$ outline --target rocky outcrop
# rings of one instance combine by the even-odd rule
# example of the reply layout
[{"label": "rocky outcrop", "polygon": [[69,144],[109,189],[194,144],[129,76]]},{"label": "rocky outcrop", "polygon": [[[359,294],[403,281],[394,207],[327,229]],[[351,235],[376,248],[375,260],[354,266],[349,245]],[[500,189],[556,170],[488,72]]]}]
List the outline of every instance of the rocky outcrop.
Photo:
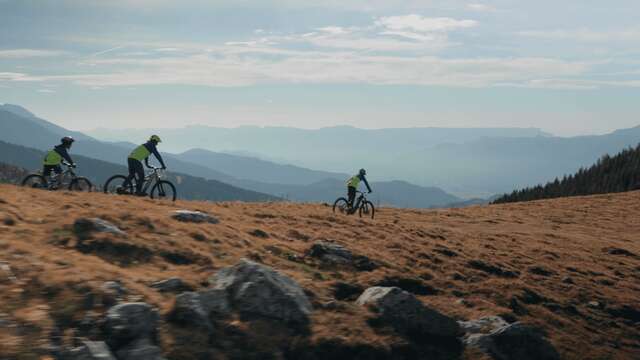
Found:
[{"label": "rocky outcrop", "polygon": [[332,242],[322,241],[316,241],[308,251],[308,255],[321,261],[324,265],[333,266],[347,266],[352,267],[360,271],[374,271],[378,266],[375,262],[365,256],[354,254],[343,246]]},{"label": "rocky outcrop", "polygon": [[460,323],[462,327],[467,333],[463,341],[466,346],[476,347],[498,360],[559,360],[560,356],[552,344],[544,337],[544,333],[537,328],[520,323],[508,324],[499,317],[490,317],[474,321]]},{"label": "rocky outcrop", "polygon": [[107,233],[123,237],[126,237],[126,233],[120,229],[115,225],[105,220],[98,218],[79,218],[74,222],[73,226],[73,230],[76,235],[81,239],[86,239],[90,237],[92,233]]},{"label": "rocky outcrop", "polygon": [[214,289],[223,291],[226,295],[232,308],[245,317],[259,316],[273,319],[293,324],[308,324],[312,306],[302,288],[292,279],[266,266],[244,259],[238,265],[223,269],[210,279]]},{"label": "rocky outcrop", "polygon": [[184,210],[178,210],[171,213],[173,214],[170,216],[177,221],[192,223],[205,223],[216,224],[220,223],[218,219],[206,213],[198,211]]},{"label": "rocky outcrop", "polygon": [[379,318],[386,324],[391,326],[401,333],[416,336],[430,336],[452,338],[461,334],[461,329],[457,322],[451,318],[425,306],[421,301],[411,294],[397,287],[373,287],[366,290],[358,299],[356,303],[363,306],[370,306],[379,314]]},{"label": "rocky outcrop", "polygon": [[246,318],[260,317],[277,320],[293,325],[308,325],[312,307],[303,290],[294,280],[266,266],[243,259],[240,263],[228,268],[223,269],[209,279],[213,288],[197,292],[186,292],[177,296],[175,304],[169,316],[169,320],[178,324],[212,330],[214,325],[211,318],[226,318],[234,311]]},{"label": "rocky outcrop", "polygon": [[161,351],[155,344],[155,340],[158,317],[157,311],[149,305],[145,303],[126,303],[112,307],[106,314],[104,323],[105,335],[109,347],[117,356],[118,360],[162,360]]},{"label": "rocky outcrop", "polygon": [[200,292],[185,292],[176,297],[176,301],[173,309],[169,316],[170,320],[176,323],[188,326],[203,328],[209,330],[213,330],[213,325],[210,319],[212,314],[225,317],[231,312],[226,293],[223,291],[212,289]]}]

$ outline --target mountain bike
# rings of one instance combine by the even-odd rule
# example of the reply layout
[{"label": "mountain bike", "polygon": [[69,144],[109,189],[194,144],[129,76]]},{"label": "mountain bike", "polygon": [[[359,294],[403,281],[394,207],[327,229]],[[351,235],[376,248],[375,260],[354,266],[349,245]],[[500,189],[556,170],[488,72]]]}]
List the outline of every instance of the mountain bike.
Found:
[{"label": "mountain bike", "polygon": [[341,197],[336,200],[333,205],[333,212],[336,213],[337,212],[349,215],[353,214],[357,211],[360,217],[369,216],[373,219],[375,215],[375,208],[372,202],[367,199],[365,193],[358,191],[356,193],[360,194],[356,201],[355,206],[351,206],[346,198]]},{"label": "mountain bike", "polygon": [[[144,178],[141,190],[145,194],[150,187],[149,197],[153,199],[175,201],[177,197],[176,187],[170,182],[166,180],[162,180],[164,173],[163,169],[151,166],[149,171]],[[127,176],[121,175],[114,175],[106,181],[103,188],[104,194],[133,195],[136,193],[136,178],[132,179],[127,185]]]},{"label": "mountain bike", "polygon": [[93,185],[88,178],[77,176],[73,170],[76,167],[67,163],[61,163],[67,168],[60,175],[55,174],[51,176],[45,176],[40,172],[27,175],[21,182],[21,186],[34,188],[51,190],[66,189],[73,191],[85,191],[89,192],[93,190]]}]

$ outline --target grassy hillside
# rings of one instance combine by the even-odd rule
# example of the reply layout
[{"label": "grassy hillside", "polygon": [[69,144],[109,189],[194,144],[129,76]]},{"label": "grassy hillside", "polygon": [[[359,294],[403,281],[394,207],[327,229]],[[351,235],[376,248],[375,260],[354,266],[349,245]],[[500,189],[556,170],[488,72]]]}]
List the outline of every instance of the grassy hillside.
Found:
[{"label": "grassy hillside", "polygon": [[[397,284],[412,292],[427,305],[457,319],[466,320],[494,314],[541,327],[565,359],[640,359],[639,309],[640,287],[640,221],[640,192],[462,209],[429,211],[381,209],[375,221],[333,215],[327,206],[284,203],[261,204],[186,202],[159,204],[147,199],[31,190],[0,184],[0,260],[8,266],[0,274],[0,322],[10,325],[0,327],[0,359],[37,359],[48,354],[53,339],[68,347],[76,336],[99,337],[85,325],[100,318],[108,307],[103,282],[118,280],[126,290],[125,301],[146,301],[160,310],[159,343],[168,359],[194,359],[193,352],[203,345],[201,332],[177,327],[168,318],[176,295],[158,292],[148,285],[159,280],[178,276],[195,289],[205,288],[209,275],[244,258],[256,260],[294,278],[305,290],[314,305],[309,333],[291,333],[273,324],[233,318],[222,320],[213,337],[215,358],[229,359],[287,358],[285,348],[304,345],[330,349],[330,344],[401,349],[407,341],[388,328],[373,325],[371,312],[340,296],[338,300],[335,288],[361,289],[376,284]],[[307,255],[313,241],[332,240],[357,254],[366,256],[379,265],[377,269],[365,271],[323,265]],[[72,224],[81,217],[98,217],[111,222],[127,233],[125,238],[100,233],[82,248]],[[219,224],[184,224],[169,218],[171,210],[186,209],[205,211],[219,219]],[[461,359],[487,359],[473,349],[466,349]]]}]

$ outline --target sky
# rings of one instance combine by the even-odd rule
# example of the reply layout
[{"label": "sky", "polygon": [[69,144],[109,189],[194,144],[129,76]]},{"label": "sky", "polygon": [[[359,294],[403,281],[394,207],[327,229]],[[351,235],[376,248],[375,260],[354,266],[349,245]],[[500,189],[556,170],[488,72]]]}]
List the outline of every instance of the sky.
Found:
[{"label": "sky", "polygon": [[640,125],[640,22],[640,3],[636,0],[549,0],[527,1],[501,0],[383,0],[236,0],[232,1],[204,0],[0,0],[0,103],[17,103],[45,118],[72,129],[174,127],[198,124],[225,127],[248,125],[315,128],[345,124],[365,128],[406,127],[536,127],[560,136],[603,133]]}]

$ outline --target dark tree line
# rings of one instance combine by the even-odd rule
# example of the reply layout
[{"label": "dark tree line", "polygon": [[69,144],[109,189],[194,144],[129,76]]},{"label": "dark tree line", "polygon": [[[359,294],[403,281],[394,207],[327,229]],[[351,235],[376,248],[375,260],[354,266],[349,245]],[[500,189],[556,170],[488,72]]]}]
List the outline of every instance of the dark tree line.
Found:
[{"label": "dark tree line", "polygon": [[640,189],[640,145],[635,148],[629,148],[614,156],[605,155],[594,165],[587,169],[582,168],[574,175],[566,176],[544,185],[538,185],[534,187],[515,191],[496,200],[494,204],[518,202],[564,197],[631,191]]}]

